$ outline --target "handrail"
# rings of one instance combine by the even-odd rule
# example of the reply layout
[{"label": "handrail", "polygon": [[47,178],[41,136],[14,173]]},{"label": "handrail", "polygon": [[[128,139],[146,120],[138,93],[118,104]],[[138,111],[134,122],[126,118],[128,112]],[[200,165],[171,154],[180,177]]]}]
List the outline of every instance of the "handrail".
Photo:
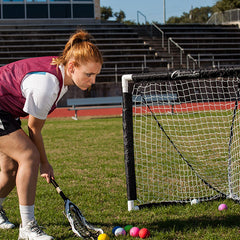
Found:
[{"label": "handrail", "polygon": [[[118,81],[118,76],[122,73],[120,72],[119,71],[119,67],[117,63],[115,63],[114,70],[115,79],[115,83],[119,82]],[[142,69],[142,73],[144,73],[144,71],[147,67],[147,56],[145,55],[143,55],[143,59],[141,67]]]},{"label": "handrail", "polygon": [[178,48],[182,51],[184,52],[184,49],[170,37],[168,39],[169,43],[168,47],[168,51],[170,54],[170,42],[171,42]]},{"label": "handrail", "polygon": [[[215,63],[217,63],[217,67],[219,68],[220,66],[220,62],[216,60],[215,59],[214,55],[213,54],[209,55],[211,56],[211,60],[209,57],[209,62],[213,63],[212,64],[212,67],[215,68],[216,67]],[[200,69],[201,59],[201,54],[198,54],[198,65]]]},{"label": "handrail", "polygon": [[195,69],[195,66],[198,65],[198,61],[194,58],[190,55],[192,54],[187,54],[187,70],[189,70],[189,59],[191,59],[192,60],[194,65],[193,64],[193,69]]},{"label": "handrail", "polygon": [[164,48],[164,32],[154,23],[152,23],[152,27],[153,26],[161,33],[162,37],[162,48]]},{"label": "handrail", "polygon": [[139,15],[142,15],[143,16],[145,20],[145,25],[147,23],[147,19],[145,15],[140,11],[138,9],[137,14],[137,23],[140,24],[139,19]]},{"label": "handrail", "polygon": [[180,51],[180,64],[181,66],[183,62],[182,59],[182,54],[184,53],[184,49],[170,37],[169,39],[168,37],[168,51],[169,55],[171,52],[171,48],[170,43],[172,42]]}]

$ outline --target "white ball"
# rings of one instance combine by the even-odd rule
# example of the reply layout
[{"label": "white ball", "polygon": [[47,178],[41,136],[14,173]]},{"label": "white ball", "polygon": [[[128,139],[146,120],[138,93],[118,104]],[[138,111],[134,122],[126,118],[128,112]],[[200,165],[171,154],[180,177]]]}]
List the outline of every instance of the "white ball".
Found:
[{"label": "white ball", "polygon": [[114,235],[115,233],[115,237],[116,236],[124,235],[122,236],[126,235],[126,231],[122,228],[121,227],[116,229]]},{"label": "white ball", "polygon": [[191,205],[194,205],[199,203],[198,199],[195,199],[191,200]]}]

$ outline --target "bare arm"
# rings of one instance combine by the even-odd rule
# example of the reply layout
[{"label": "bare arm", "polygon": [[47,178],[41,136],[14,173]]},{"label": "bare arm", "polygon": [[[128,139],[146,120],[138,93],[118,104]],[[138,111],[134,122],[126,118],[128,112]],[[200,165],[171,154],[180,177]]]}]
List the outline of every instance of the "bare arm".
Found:
[{"label": "bare arm", "polygon": [[36,146],[40,154],[40,172],[42,177],[46,178],[47,182],[50,183],[50,178],[54,178],[53,170],[51,165],[49,164],[45,150],[44,144],[42,136],[41,131],[45,123],[45,120],[38,119],[31,115],[29,115],[28,124],[28,126],[29,136]]}]

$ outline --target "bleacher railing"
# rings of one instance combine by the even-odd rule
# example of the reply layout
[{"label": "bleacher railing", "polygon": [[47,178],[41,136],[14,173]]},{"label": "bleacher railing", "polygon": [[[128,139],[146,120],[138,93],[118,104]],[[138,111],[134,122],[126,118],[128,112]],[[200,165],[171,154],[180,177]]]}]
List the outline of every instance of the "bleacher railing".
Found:
[{"label": "bleacher railing", "polygon": [[145,26],[147,23],[147,18],[142,12],[138,10],[137,13],[137,23],[140,24],[140,16],[142,16],[143,17],[145,21]]},{"label": "bleacher railing", "polygon": [[164,37],[164,32],[154,23],[152,23],[152,26],[156,29],[161,33],[162,41],[162,48],[164,48],[164,40],[165,42]]},{"label": "bleacher railing", "polygon": [[210,18],[207,23],[208,24],[219,24],[236,23],[240,23],[240,9],[231,9],[233,10],[229,10],[222,12],[215,12]]},{"label": "bleacher railing", "polygon": [[184,49],[170,37],[168,39],[168,52],[170,55],[171,51],[171,42],[178,50],[179,48],[180,54],[180,66],[182,66],[183,62],[183,57]]}]

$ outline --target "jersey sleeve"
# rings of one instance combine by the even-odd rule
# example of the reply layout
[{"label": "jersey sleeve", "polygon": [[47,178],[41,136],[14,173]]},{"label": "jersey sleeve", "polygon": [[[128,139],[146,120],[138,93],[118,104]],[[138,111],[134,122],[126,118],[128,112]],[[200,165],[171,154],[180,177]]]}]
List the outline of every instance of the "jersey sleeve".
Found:
[{"label": "jersey sleeve", "polygon": [[38,72],[34,73],[27,74],[23,80],[21,86],[22,93],[26,100],[24,106],[23,111],[37,118],[42,120],[46,119],[48,114],[55,102],[57,98],[59,90],[59,82],[57,78],[52,74],[44,72]]}]

